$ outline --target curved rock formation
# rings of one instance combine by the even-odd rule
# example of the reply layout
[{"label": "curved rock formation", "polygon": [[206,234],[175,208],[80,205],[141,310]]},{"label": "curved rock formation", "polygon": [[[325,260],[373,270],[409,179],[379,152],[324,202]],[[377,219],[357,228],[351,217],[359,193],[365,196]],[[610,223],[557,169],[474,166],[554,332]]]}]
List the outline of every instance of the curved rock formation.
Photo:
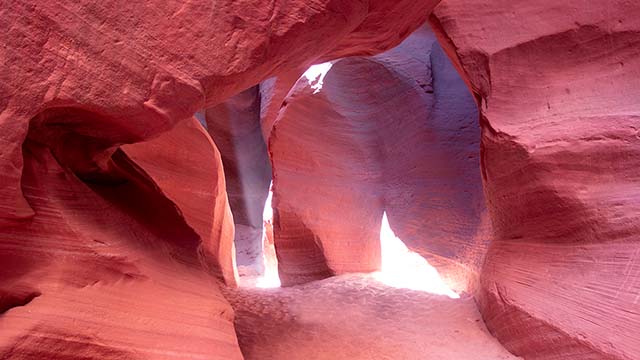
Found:
[{"label": "curved rock formation", "polygon": [[35,1],[11,1],[0,4],[0,32],[2,67],[0,78],[0,254],[3,266],[0,270],[0,358],[181,358],[196,357],[230,359],[240,358],[231,322],[232,311],[218,292],[214,274],[234,284],[235,278],[231,240],[233,236],[217,150],[191,117],[199,109],[208,108],[270,76],[277,75],[326,55],[365,53],[391,47],[424,21],[437,0],[388,2],[380,0],[346,2],[327,0],[265,4],[259,1],[150,1],[135,4],[117,1],[62,1],[51,3]]},{"label": "curved rock formation", "polygon": [[[237,279],[233,248],[234,229],[227,196],[220,154],[211,139],[196,120],[192,119],[178,124],[171,132],[162,135],[156,139],[146,142],[122,146],[123,150],[157,186],[159,192],[174,204],[186,223],[197,233],[203,243],[199,251],[204,263],[228,285],[234,286]],[[184,147],[185,142],[189,144],[189,148]]]},{"label": "curved rock formation", "polygon": [[266,141],[269,137],[274,124],[277,118],[284,101],[295,84],[305,71],[305,69],[297,68],[265,80],[259,84],[261,100],[260,119],[263,137]]},{"label": "curved rock formation", "polygon": [[[261,1],[245,2],[228,1],[146,2],[141,6],[113,0],[97,3],[89,1],[66,1],[50,4],[33,1],[4,3],[0,10],[4,20],[0,25],[3,43],[6,47],[0,81],[0,90],[4,95],[0,101],[0,131],[2,142],[7,144],[1,158],[2,165],[0,218],[4,223],[31,217],[33,213],[21,194],[20,183],[22,168],[21,144],[26,136],[30,119],[46,110],[63,106],[90,111],[98,115],[89,120],[78,119],[64,125],[82,135],[92,136],[110,145],[140,141],[168,130],[176,123],[193,115],[197,110],[210,107],[265,78],[322,56],[369,51],[391,47],[403,39],[398,32],[406,36],[426,19],[437,0],[388,2],[381,0],[347,2],[324,0],[305,2],[275,3],[265,7]],[[86,155],[95,161],[107,155],[102,153]]]},{"label": "curved rock formation", "polygon": [[[241,359],[233,328],[233,311],[220,292],[214,276],[221,270],[230,282],[234,281],[231,251],[233,230],[225,195],[219,155],[208,136],[196,121],[192,120],[178,125],[171,131],[152,141],[128,146],[115,152],[109,162],[112,178],[82,181],[57,154],[64,154],[45,146],[39,133],[54,134],[48,129],[31,128],[32,134],[23,146],[25,168],[22,185],[27,200],[36,212],[34,219],[20,226],[0,227],[0,359],[182,359],[186,358]],[[186,141],[191,144],[190,150],[181,147]]]},{"label": "curved rock formation", "polygon": [[293,284],[337,273],[378,270],[380,263],[380,225],[385,210],[393,230],[411,248],[442,265],[452,265],[462,278],[461,288],[466,286],[467,270],[477,271],[488,239],[487,220],[482,193],[478,154],[479,133],[474,100],[428,29],[421,29],[396,48],[373,58],[351,57],[312,67],[296,84],[287,97],[271,132],[269,141],[274,171],[274,234],[281,278],[285,284]]},{"label": "curved rock formation", "polygon": [[520,1],[444,0],[430,20],[481,104],[483,179],[494,230],[494,237],[482,273],[482,287],[479,302],[487,326],[511,351],[528,359],[636,359],[640,353],[640,343],[636,336],[640,331],[640,208],[638,167],[640,159],[640,89],[637,85],[640,77],[640,8],[635,3],[624,1],[568,1],[556,3]]},{"label": "curved rock formation", "polygon": [[[369,58],[348,56],[374,54],[396,45],[427,19],[439,0],[205,1],[24,1],[0,3],[0,350],[0,358],[115,359],[241,359],[232,324],[233,312],[218,288],[221,280],[234,285],[233,227],[221,169],[221,157],[208,135],[192,117],[198,109],[209,109],[260,82],[260,107],[263,136],[269,137],[275,172],[276,242],[284,282],[294,284],[343,272],[375,270],[379,265],[379,226],[384,211],[395,233],[413,249],[472,286],[482,263],[477,301],[489,329],[513,352],[528,359],[636,359],[640,355],[640,309],[640,208],[638,167],[640,163],[640,8],[632,1],[443,0],[429,19],[434,31],[480,107],[480,161],[473,103],[431,36],[424,33],[385,55]],[[250,108],[250,144],[259,144],[256,120],[258,95],[255,88],[210,111]],[[226,127],[214,121],[208,130],[223,145],[222,158],[228,158]],[[341,58],[307,77],[290,86],[310,64]]]}]

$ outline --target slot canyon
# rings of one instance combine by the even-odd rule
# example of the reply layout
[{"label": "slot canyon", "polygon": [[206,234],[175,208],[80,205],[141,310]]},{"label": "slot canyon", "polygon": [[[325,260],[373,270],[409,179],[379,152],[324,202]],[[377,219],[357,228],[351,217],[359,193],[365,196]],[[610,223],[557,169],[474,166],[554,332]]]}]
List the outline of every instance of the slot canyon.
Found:
[{"label": "slot canyon", "polygon": [[350,0],[165,0],[161,1],[5,0],[0,7],[0,359],[107,360],[133,359],[292,360],[640,360],[640,4],[630,0]]}]

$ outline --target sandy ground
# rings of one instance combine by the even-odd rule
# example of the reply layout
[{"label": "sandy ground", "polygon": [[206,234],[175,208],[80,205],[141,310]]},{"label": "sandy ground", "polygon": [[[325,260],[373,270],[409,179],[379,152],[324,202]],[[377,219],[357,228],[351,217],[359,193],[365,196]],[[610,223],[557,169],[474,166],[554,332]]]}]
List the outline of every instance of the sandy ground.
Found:
[{"label": "sandy ground", "polygon": [[236,312],[235,325],[241,349],[247,360],[342,360],[376,360],[380,359],[407,360],[476,360],[519,359],[506,351],[487,331],[471,297],[463,297],[459,299],[417,291],[390,287],[375,280],[370,275],[349,274],[295,287],[267,289],[253,288],[242,288],[225,291]]}]

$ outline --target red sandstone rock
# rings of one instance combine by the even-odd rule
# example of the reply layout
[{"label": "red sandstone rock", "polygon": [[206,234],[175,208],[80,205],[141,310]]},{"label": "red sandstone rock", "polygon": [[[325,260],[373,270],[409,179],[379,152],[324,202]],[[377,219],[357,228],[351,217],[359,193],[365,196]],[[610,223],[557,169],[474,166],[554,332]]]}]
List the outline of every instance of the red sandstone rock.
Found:
[{"label": "red sandstone rock", "polygon": [[[5,145],[0,158],[2,166],[0,219],[5,222],[27,218],[34,214],[20,194],[19,183],[22,169],[21,144],[26,136],[30,119],[47,109],[61,106],[91,111],[97,115],[90,119],[80,118],[75,121],[58,120],[75,133],[94,137],[108,144],[136,142],[167,130],[177,122],[189,117],[197,110],[211,106],[265,78],[325,55],[330,56],[332,49],[341,54],[371,51],[395,45],[426,18],[437,0],[391,2],[380,0],[345,2],[321,0],[279,3],[268,6],[259,1],[235,1],[215,2],[201,1],[134,4],[113,0],[96,3],[88,1],[65,1],[53,3],[34,1],[4,3],[0,10],[3,20],[0,25],[3,46],[3,70],[0,74],[0,138]],[[87,154],[89,159],[99,155]]]},{"label": "red sandstone rock", "polygon": [[[210,184],[188,159],[183,165],[199,177],[188,181],[198,187],[182,189],[163,175],[179,156],[154,160],[151,152],[134,145],[139,165],[117,146],[157,137],[202,108],[210,107],[269,76],[280,77],[313,62],[348,55],[371,53],[393,45],[421,23],[437,1],[370,1],[342,2],[317,0],[270,6],[247,1],[132,3],[113,1],[4,2],[0,7],[0,59],[0,308],[0,358],[240,358],[231,323],[231,313],[210,273],[229,273],[230,249],[209,233],[229,213],[220,207],[219,165],[209,168]],[[562,3],[517,1],[445,0],[430,21],[481,106],[483,181],[495,237],[484,265],[479,303],[490,330],[513,352],[533,359],[635,359],[640,352],[636,335],[640,329],[638,266],[639,199],[637,195],[640,124],[637,81],[640,75],[638,8],[632,1],[566,1]],[[478,223],[435,238],[434,243],[412,241],[413,249],[474,267],[481,253],[486,219],[480,207],[471,209]],[[153,140],[175,146],[178,138],[215,158],[212,143],[178,125],[173,134]],[[389,222],[406,241],[417,227],[401,220],[416,212],[410,206]],[[375,265],[376,255],[366,250],[351,268]],[[310,270],[330,273],[327,264],[347,270],[348,257],[338,266],[322,259]],[[452,206],[442,225],[459,225],[460,207]],[[473,160],[456,159],[452,167],[466,171]],[[457,200],[475,202],[480,198],[475,190]],[[205,219],[200,212],[225,214],[222,219]],[[280,95],[266,109],[280,108]],[[213,260],[213,268],[203,267],[203,258]],[[453,186],[473,186],[472,182],[461,180]],[[472,234],[476,238],[465,243],[460,236]],[[448,235],[454,240],[452,246],[442,245]],[[197,202],[190,196],[205,192]],[[437,139],[432,145],[453,143]]]},{"label": "red sandstone rock", "polygon": [[[23,358],[174,358],[197,357],[229,359],[240,358],[231,323],[231,309],[217,291],[212,272],[234,283],[230,225],[217,151],[201,130],[189,123],[160,136],[201,109],[210,107],[264,79],[335,53],[361,53],[391,47],[426,19],[437,0],[391,2],[379,0],[348,2],[323,0],[276,3],[269,7],[258,1],[194,1],[130,3],[112,0],[99,2],[83,1],[11,1],[0,4],[0,40],[1,44],[0,99],[0,280],[0,357]],[[128,146],[125,153],[117,147],[158,137],[150,142]]]},{"label": "red sandstone rock", "polygon": [[494,237],[482,274],[482,289],[479,299],[480,307],[488,327],[509,350],[528,359],[637,359],[640,355],[640,238],[640,178],[638,170],[640,163],[640,86],[640,7],[629,1],[567,1],[560,3],[521,1],[444,0],[434,13],[431,22],[472,88],[481,105],[483,178],[494,230]]},{"label": "red sandstone rock", "polygon": [[[403,38],[396,33],[410,31],[424,21],[436,1],[373,1],[341,2],[319,0],[264,6],[263,2],[147,2],[143,3],[68,1],[45,3],[38,1],[14,1],[0,5],[0,32],[2,39],[0,82],[0,233],[2,327],[2,356],[52,358],[52,351],[63,348],[57,358],[200,357],[228,359],[240,357],[230,323],[230,310],[206,272],[217,272],[233,283],[233,266],[229,237],[230,227],[216,150],[191,124],[148,143],[129,146],[124,153],[117,148],[120,144],[139,142],[162,134],[197,111],[211,106],[265,78],[334,52],[360,53],[394,45]],[[175,321],[188,319],[190,325],[175,326]],[[369,37],[352,48],[355,39]],[[202,269],[203,258],[210,268]],[[202,150],[202,157],[192,155]],[[132,321],[137,325],[120,325]]]},{"label": "red sandstone rock", "polygon": [[[466,270],[477,271],[488,239],[487,220],[481,188],[478,153],[479,134],[474,101],[428,29],[422,29],[393,50],[371,58],[351,57],[315,67],[298,81],[285,100],[270,136],[270,150],[274,167],[274,233],[279,262],[280,276],[285,284],[293,284],[338,273],[377,270],[380,262],[380,225],[383,211],[387,212],[392,229],[408,246],[441,265],[451,265],[465,277]],[[323,75],[312,72],[324,67]]]},{"label": "red sandstone rock", "polygon": [[[221,267],[229,280],[233,281],[231,258],[232,225],[230,217],[218,216],[219,211],[228,212],[219,156],[207,134],[193,121],[180,124],[157,139],[117,150],[109,163],[113,176],[109,181],[82,181],[54,156],[52,151],[37,140],[47,129],[32,129],[32,135],[23,146],[25,169],[22,180],[22,187],[27,200],[37,214],[32,220],[19,226],[0,227],[0,359],[182,359],[186,358],[241,359],[232,323],[233,311],[220,292],[213,274]],[[181,146],[186,142],[192,146],[189,150]]]},{"label": "red sandstone rock", "polygon": [[[122,146],[123,150],[157,186],[159,192],[174,204],[186,223],[198,234],[202,243],[199,252],[205,263],[229,285],[233,286],[236,282],[235,265],[233,247],[234,230],[232,216],[229,208],[220,154],[211,139],[195,118],[178,124],[172,131],[150,141]],[[189,143],[189,148],[183,145]]]}]

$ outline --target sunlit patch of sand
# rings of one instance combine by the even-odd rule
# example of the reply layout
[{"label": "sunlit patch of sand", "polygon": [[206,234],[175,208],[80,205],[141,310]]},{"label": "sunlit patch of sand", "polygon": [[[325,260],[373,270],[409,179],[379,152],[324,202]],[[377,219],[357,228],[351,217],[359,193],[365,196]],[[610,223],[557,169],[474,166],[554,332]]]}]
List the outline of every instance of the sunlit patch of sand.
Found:
[{"label": "sunlit patch of sand", "polygon": [[382,223],[380,235],[382,260],[381,272],[374,273],[374,278],[389,286],[427,292],[432,294],[443,295],[456,299],[460,297],[457,293],[450,289],[440,276],[437,270],[426,260],[418,254],[408,249],[402,240],[395,235],[389,224],[386,213],[384,213]]}]

